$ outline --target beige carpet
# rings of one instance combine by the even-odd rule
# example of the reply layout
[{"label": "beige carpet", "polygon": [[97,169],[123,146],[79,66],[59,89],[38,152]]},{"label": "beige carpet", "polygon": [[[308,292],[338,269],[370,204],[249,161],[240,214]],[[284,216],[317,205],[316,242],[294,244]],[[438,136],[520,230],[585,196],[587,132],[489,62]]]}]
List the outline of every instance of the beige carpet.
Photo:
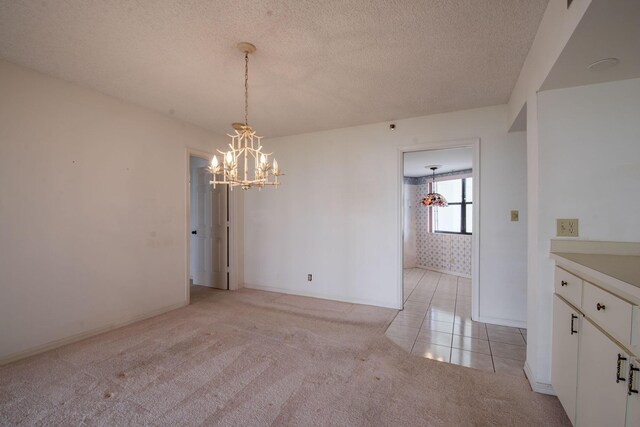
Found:
[{"label": "beige carpet", "polygon": [[396,313],[392,310],[249,290],[233,293],[199,288],[193,291],[190,306],[0,368],[0,425],[211,425],[240,426],[319,425],[361,426],[570,425],[557,399],[532,392],[525,379],[481,371],[429,360],[407,354],[384,336],[385,327]]}]

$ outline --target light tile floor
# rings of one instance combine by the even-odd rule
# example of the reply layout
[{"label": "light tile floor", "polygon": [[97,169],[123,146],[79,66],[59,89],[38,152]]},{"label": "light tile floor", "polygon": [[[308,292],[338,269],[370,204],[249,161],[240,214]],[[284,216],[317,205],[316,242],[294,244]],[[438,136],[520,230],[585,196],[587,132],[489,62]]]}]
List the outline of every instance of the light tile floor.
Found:
[{"label": "light tile floor", "polygon": [[523,368],[526,354],[526,330],[471,321],[471,279],[416,268],[404,270],[404,285],[405,309],[399,312],[386,331],[386,335],[397,344],[412,353],[427,358],[494,372],[520,376],[524,376]]}]

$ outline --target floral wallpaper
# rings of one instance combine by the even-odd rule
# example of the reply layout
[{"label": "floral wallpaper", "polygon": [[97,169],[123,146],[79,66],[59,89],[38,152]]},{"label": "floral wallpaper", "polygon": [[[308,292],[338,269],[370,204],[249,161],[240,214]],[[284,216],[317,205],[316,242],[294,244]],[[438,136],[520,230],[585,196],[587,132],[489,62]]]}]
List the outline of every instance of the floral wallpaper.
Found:
[{"label": "floral wallpaper", "polygon": [[[428,185],[424,184],[416,185],[415,198],[410,201],[411,211],[415,218],[416,240],[415,247],[417,266],[432,268],[471,277],[471,257],[472,235],[464,235],[437,233],[429,233],[429,207],[421,205],[420,200],[429,192]],[[410,186],[414,186],[409,182],[404,182]]]}]

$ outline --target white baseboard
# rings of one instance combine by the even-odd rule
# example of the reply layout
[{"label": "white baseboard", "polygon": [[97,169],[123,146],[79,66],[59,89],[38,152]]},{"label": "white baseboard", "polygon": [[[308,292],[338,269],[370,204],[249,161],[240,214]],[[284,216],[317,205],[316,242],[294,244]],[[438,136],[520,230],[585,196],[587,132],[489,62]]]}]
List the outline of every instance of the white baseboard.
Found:
[{"label": "white baseboard", "polygon": [[478,316],[478,318],[472,320],[480,322],[497,325],[511,327],[526,329],[527,325],[526,321],[522,321],[509,319],[496,318],[488,316]]},{"label": "white baseboard", "polygon": [[251,284],[244,283],[244,288],[286,294],[309,297],[350,303],[374,306],[399,310],[403,309],[388,302],[383,302],[358,298],[337,296],[318,294],[313,292],[309,292],[301,290],[294,290],[276,287]]},{"label": "white baseboard", "polygon": [[15,353],[0,357],[0,366],[9,363],[57,348],[69,344],[83,340],[136,322],[160,315],[165,313],[185,306],[189,304],[186,300],[179,303],[164,307],[132,318],[126,321],[113,324],[97,328],[37,346]]},{"label": "white baseboard", "polygon": [[421,265],[417,265],[417,269],[418,268],[439,272],[445,274],[453,275],[471,279],[471,275],[467,275],[459,272],[450,271],[433,267],[425,266]]},{"label": "white baseboard", "polygon": [[551,384],[538,382],[529,366],[528,362],[525,362],[524,369],[526,375],[531,387],[533,391],[543,394],[551,395],[555,396],[556,394]]}]

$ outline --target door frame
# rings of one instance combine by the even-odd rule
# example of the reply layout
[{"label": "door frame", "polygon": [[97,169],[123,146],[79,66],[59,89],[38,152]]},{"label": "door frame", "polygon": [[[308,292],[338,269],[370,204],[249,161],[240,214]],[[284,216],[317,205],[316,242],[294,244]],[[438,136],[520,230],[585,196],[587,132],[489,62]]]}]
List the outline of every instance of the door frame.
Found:
[{"label": "door frame", "polygon": [[398,175],[398,198],[397,202],[398,226],[398,257],[397,262],[398,278],[397,295],[400,301],[399,308],[404,309],[404,289],[403,285],[404,271],[404,154],[409,152],[426,151],[433,151],[456,148],[472,148],[473,154],[472,166],[473,190],[474,199],[472,204],[473,220],[472,247],[472,320],[477,321],[480,317],[480,206],[481,202],[480,183],[480,138],[470,138],[445,141],[437,141],[428,143],[398,147],[397,161]]},{"label": "door frame", "polygon": [[[242,278],[241,279],[242,266],[240,262],[242,249],[241,238],[242,240],[242,234],[238,226],[241,222],[236,220],[242,213],[243,202],[241,191],[230,191],[227,188],[227,208],[228,212],[227,233],[227,246],[226,251],[228,286],[228,290],[235,290],[239,289]],[[185,208],[185,272],[185,300],[190,304],[190,238],[191,234],[190,217],[190,160],[191,156],[202,158],[210,162],[213,157],[214,153],[195,149],[187,148],[185,155]]]}]

